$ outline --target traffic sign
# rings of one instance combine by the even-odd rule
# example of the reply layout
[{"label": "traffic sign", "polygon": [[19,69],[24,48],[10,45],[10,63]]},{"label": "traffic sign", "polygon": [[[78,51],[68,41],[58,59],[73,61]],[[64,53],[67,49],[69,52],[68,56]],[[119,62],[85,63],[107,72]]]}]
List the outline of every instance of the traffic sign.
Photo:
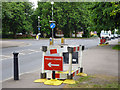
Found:
[{"label": "traffic sign", "polygon": [[57,54],[57,49],[51,49],[50,52],[50,54]]},{"label": "traffic sign", "polygon": [[40,31],[40,27],[38,27],[39,32]]},{"label": "traffic sign", "polygon": [[51,27],[52,29],[55,28],[55,23],[51,23],[50,25],[50,29]]},{"label": "traffic sign", "polygon": [[59,71],[63,71],[63,57],[61,56],[44,56],[44,70],[48,70]]}]

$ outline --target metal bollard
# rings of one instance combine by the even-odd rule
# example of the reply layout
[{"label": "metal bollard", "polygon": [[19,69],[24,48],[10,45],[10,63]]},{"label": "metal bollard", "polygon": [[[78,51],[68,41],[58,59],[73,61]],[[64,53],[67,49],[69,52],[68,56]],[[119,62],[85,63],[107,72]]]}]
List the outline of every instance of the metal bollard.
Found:
[{"label": "metal bollard", "polygon": [[50,37],[49,41],[50,39],[50,45],[53,45],[53,41],[51,37]]},{"label": "metal bollard", "polygon": [[52,46],[54,43],[54,38],[52,38]]},{"label": "metal bollard", "polygon": [[79,58],[79,67],[78,68],[81,74],[83,72],[82,61],[82,52],[85,48],[85,46],[80,45]]},{"label": "metal bollard", "polygon": [[52,71],[52,79],[55,79],[55,71]]},{"label": "metal bollard", "polygon": [[64,44],[64,37],[62,37],[61,40],[61,44]]},{"label": "metal bollard", "polygon": [[46,74],[44,70],[44,56],[46,55],[47,47],[48,46],[42,46],[43,55],[42,62],[42,71],[41,76],[42,80],[44,78],[46,78]]},{"label": "metal bollard", "polygon": [[72,58],[73,48],[72,47],[68,47],[69,57],[69,73],[67,77],[68,79],[72,79],[73,78],[71,73],[72,71]]},{"label": "metal bollard", "polygon": [[85,46],[82,46],[82,51],[85,50]]},{"label": "metal bollard", "polygon": [[18,54],[20,53],[15,52],[13,53],[14,57],[14,80],[19,80],[19,74],[18,61]]}]

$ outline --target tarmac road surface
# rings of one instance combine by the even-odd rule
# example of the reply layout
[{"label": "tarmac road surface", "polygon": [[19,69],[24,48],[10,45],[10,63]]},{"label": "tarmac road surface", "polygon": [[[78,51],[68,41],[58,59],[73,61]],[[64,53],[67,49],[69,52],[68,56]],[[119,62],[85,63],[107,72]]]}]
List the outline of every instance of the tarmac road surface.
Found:
[{"label": "tarmac road surface", "polygon": [[[19,60],[20,74],[22,74],[26,72],[31,72],[37,70],[41,68],[41,64],[42,52],[41,50],[42,46],[48,46],[49,44],[49,40],[47,39],[41,39],[37,41],[38,40],[19,40],[15,39],[17,40],[3,40],[2,46],[3,45],[2,51],[2,55],[0,57],[2,58],[0,62],[1,64],[2,62],[2,80],[5,80],[9,78],[13,77],[13,54],[12,54],[14,51],[19,52]],[[85,45],[86,48],[91,48],[89,47],[97,46],[99,43],[99,38],[95,38],[91,39],[67,39],[66,38],[65,43],[72,45],[81,45],[81,44]],[[60,44],[60,39],[55,39],[55,44]]]},{"label": "tarmac road surface", "polygon": [[[82,65],[84,68],[84,72],[88,74],[89,75],[93,74],[104,75],[111,75],[117,77],[118,77],[118,52],[117,50],[113,50],[112,47],[118,43],[118,42],[117,38],[116,40],[112,40],[108,43],[110,43],[110,45],[102,46],[97,46],[97,43],[95,44],[92,43],[92,46],[87,48],[83,53],[83,61]],[[35,52],[30,54],[22,55],[21,55],[19,60],[20,62],[20,72],[23,73],[20,77],[20,79],[19,81],[15,81],[12,79],[7,80],[2,83],[3,88],[60,88],[64,87],[65,84],[63,84],[59,86],[53,86],[45,85],[42,83],[33,83],[34,80],[39,79],[39,74],[41,70],[41,59],[36,59],[39,57],[41,57],[40,52],[42,53],[40,50],[39,52]],[[5,71],[6,69],[7,68],[9,72],[10,69],[8,68],[7,67],[11,67],[13,59],[12,61],[12,59],[8,62],[4,62],[4,64],[5,66],[5,63],[9,63],[4,67]],[[7,59],[3,60],[2,59],[2,63],[3,61],[7,61],[9,60]],[[77,43],[82,41],[76,40],[77,42]],[[93,40],[90,40],[90,42],[88,41],[89,44],[91,41]],[[25,48],[29,49],[28,46]],[[11,75],[10,78],[12,75],[12,73],[10,71]],[[11,62],[11,65],[8,64]],[[69,66],[64,67],[66,68]],[[3,75],[5,75],[5,72],[4,73]],[[6,74],[9,75],[7,72]],[[73,42],[74,44],[75,42],[75,41]],[[28,73],[24,73],[26,72],[28,72]],[[69,41],[72,42],[71,40]],[[12,67],[11,70],[12,72]],[[85,42],[84,40],[83,42]],[[95,41],[93,42],[95,43]],[[35,46],[35,43],[34,44]]]}]

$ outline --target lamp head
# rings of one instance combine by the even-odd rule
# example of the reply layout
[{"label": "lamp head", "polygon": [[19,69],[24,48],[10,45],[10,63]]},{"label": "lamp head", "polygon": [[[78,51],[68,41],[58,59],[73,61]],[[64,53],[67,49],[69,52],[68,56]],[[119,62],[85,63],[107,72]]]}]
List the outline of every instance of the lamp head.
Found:
[{"label": "lamp head", "polygon": [[51,3],[52,4],[54,4],[53,0]]}]

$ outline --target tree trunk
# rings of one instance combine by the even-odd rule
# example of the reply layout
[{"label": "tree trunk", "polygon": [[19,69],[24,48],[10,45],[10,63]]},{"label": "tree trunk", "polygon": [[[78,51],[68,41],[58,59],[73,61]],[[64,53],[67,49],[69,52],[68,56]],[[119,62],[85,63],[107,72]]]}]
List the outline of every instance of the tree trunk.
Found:
[{"label": "tree trunk", "polygon": [[70,29],[70,39],[72,36],[72,31]]},{"label": "tree trunk", "polygon": [[14,39],[15,38],[16,39],[17,38],[15,29],[13,32]]},{"label": "tree trunk", "polygon": [[77,36],[77,31],[75,29],[75,39]]}]

